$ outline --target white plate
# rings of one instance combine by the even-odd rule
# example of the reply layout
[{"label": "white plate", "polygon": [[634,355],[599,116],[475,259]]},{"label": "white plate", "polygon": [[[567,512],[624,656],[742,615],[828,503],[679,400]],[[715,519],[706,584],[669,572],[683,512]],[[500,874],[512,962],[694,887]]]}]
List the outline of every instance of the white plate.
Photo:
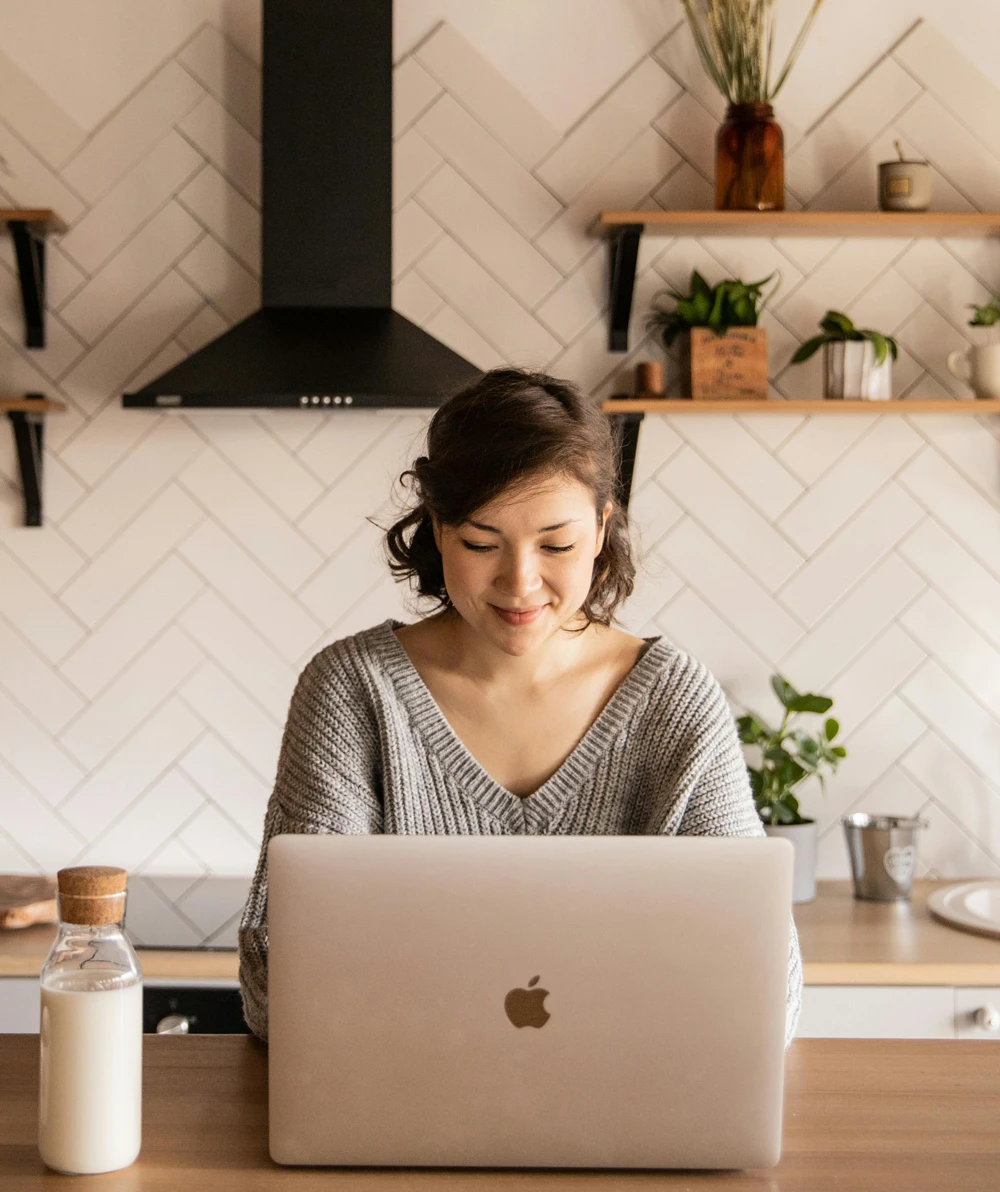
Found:
[{"label": "white plate", "polygon": [[976,880],[938,889],[928,897],[927,908],[932,915],[948,925],[984,935],[1000,938],[1000,880]]}]

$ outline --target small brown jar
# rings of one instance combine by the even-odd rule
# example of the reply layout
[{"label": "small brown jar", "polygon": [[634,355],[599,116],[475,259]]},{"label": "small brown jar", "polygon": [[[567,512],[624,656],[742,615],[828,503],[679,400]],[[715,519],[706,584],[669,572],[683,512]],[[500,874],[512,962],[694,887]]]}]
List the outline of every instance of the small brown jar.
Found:
[{"label": "small brown jar", "polygon": [[764,103],[729,104],[725,119],[719,128],[716,139],[716,210],[733,210],[777,211],[784,209],[784,155],[782,130],[774,119],[772,105]]}]

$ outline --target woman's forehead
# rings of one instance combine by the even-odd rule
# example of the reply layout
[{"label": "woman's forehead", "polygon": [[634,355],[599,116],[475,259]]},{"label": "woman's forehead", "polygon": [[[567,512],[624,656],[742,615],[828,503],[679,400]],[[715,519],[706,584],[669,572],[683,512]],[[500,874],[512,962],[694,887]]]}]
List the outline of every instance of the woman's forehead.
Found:
[{"label": "woman's forehead", "polygon": [[561,476],[551,476],[542,478],[515,482],[470,516],[481,521],[481,515],[488,513],[512,516],[528,515],[536,509],[563,507],[577,511],[582,507],[593,506],[594,497],[589,488],[573,477]]}]

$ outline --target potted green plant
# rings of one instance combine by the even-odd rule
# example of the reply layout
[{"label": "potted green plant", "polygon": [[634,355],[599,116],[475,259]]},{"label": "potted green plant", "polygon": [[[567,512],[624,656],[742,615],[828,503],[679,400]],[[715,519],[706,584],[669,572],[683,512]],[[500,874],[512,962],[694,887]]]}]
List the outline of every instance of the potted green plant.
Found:
[{"label": "potted green plant", "polygon": [[976,328],[984,328],[984,341],[963,352],[958,350],[951,352],[947,359],[947,367],[952,374],[970,386],[977,398],[994,399],[1000,398],[1000,298],[994,296],[986,305],[967,304],[975,312],[967,325]]},{"label": "potted green plant", "polygon": [[773,273],[758,281],[744,282],[739,279],[725,279],[712,287],[696,268],[691,275],[689,294],[685,294],[668,287],[654,295],[646,327],[658,333],[668,351],[680,336],[682,396],[696,399],[755,398],[767,399],[767,350],[766,329],[758,326],[759,315],[777,289],[778,281],[765,299],[764,288],[777,274]]},{"label": "potted green plant", "polygon": [[840,762],[848,754],[844,746],[834,743],[840,729],[838,720],[827,717],[818,733],[811,733],[798,726],[798,718],[804,714],[825,715],[834,704],[831,698],[811,693],[800,693],[780,675],[774,674],[769,682],[784,710],[781,722],[776,729],[754,712],[737,719],[740,741],[760,750],[760,766],[747,765],[755,805],[766,834],[789,838],[795,850],[793,885],[793,902],[806,902],[815,897],[817,826],[814,820],[802,816],[795,790],[808,777],[816,775],[825,794],[825,772],[835,773]]},{"label": "potted green plant", "polygon": [[682,0],[697,50],[710,79],[728,102],[728,110],[716,138],[716,208],[731,210],[782,210],[784,206],[784,171],[783,132],[774,119],[773,103],[797,57],[823,1],[814,0],[776,80],[772,84],[772,56],[775,28],[773,0]]},{"label": "potted green plant", "polygon": [[860,398],[870,400],[888,400],[891,396],[891,362],[898,358],[898,345],[892,337],[871,329],[858,329],[845,313],[829,309],[819,324],[821,333],[803,343],[793,356],[791,363],[800,363],[808,359],[822,346],[825,355],[824,378],[824,399]]}]

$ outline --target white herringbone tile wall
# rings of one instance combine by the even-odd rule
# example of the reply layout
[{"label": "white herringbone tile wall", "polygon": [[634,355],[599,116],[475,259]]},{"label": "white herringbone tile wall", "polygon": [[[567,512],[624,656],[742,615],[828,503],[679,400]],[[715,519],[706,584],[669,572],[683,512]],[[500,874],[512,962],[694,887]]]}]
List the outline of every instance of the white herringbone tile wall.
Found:
[{"label": "white herringbone tile wall", "polygon": [[[642,428],[633,507],[643,575],[625,621],[634,632],[665,634],[706,662],[724,684],[734,707],[774,715],[769,673],[833,695],[851,756],[826,792],[804,796],[822,826],[822,875],[848,874],[837,817],[848,808],[923,813],[922,872],[947,876],[1000,873],[1000,446],[992,419],[920,415],[920,398],[962,395],[943,365],[948,351],[968,343],[965,304],[983,300],[1000,282],[996,241],[651,239],[642,246],[631,352],[624,358],[606,352],[604,245],[586,233],[600,207],[711,207],[712,141],[722,105],[707,85],[679,18],[569,131],[558,130],[449,24],[440,25],[396,66],[394,305],[482,368],[510,360],[572,378],[599,398],[615,390],[635,359],[662,352],[642,331],[650,296],[666,283],[684,283],[695,265],[712,279],[780,272],[781,286],[767,314],[774,398],[819,396],[819,361],[792,368],[788,359],[830,305],[899,338],[896,395],[913,399],[913,415],[649,417]],[[70,410],[47,424],[44,530],[23,529],[12,443],[0,435],[0,869],[25,872],[96,860],[158,873],[251,872],[290,693],[302,664],[325,643],[404,610],[366,518],[389,516],[391,481],[418,448],[425,416],[362,412],[164,416],[122,412],[118,394],[172,365],[259,304],[259,68],[207,23],[94,130],[86,132],[8,60],[0,148],[12,171],[0,181],[5,203],[57,208],[71,228],[50,250],[49,347],[26,352],[9,242],[0,259],[1,389],[58,395]],[[1000,202],[999,92],[932,27],[919,23],[811,129],[784,115],[790,207],[871,208],[875,166],[896,140],[933,163],[938,207],[994,210]]]}]

